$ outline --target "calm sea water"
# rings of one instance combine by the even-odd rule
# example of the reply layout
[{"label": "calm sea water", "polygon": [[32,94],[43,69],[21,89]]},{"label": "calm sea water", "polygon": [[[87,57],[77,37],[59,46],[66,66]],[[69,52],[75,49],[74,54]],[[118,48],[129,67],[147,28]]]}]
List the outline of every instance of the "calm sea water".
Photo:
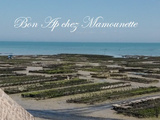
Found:
[{"label": "calm sea water", "polygon": [[156,56],[160,56],[160,43],[87,43],[69,42],[0,42],[0,54],[3,55],[13,54],[14,55],[50,55],[64,53],[72,53],[87,54],[91,54],[110,55],[116,56],[129,55],[143,55]]}]

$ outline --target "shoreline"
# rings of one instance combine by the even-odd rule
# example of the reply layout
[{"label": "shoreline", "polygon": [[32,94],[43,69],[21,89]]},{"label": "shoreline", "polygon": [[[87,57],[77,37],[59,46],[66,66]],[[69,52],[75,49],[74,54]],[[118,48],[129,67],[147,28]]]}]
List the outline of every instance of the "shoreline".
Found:
[{"label": "shoreline", "polygon": [[3,56],[1,57],[11,55],[18,57],[19,56],[23,57],[21,56],[28,57],[32,57],[45,56],[49,56],[64,55],[85,55],[100,56],[106,56],[116,58],[133,58],[146,57],[146,58],[149,57],[160,57],[160,55],[151,55],[153,56],[149,55],[118,55],[120,56],[114,55],[100,54],[85,54],[81,53],[83,54],[75,53],[65,53],[51,54],[20,54],[6,53],[0,53],[0,56]]}]

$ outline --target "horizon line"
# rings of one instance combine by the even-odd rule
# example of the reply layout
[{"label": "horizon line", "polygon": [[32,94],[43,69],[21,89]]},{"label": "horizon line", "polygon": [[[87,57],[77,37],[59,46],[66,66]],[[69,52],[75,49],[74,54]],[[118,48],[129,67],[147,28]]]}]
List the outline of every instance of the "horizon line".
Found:
[{"label": "horizon line", "polygon": [[53,42],[58,43],[160,43],[160,42],[155,42],[151,41],[153,42],[148,41],[144,42],[139,42],[135,41],[137,42],[132,42],[122,41],[118,42],[112,41],[113,42],[109,41],[7,41],[9,40],[5,41],[4,40],[2,41],[0,39],[0,42],[49,42],[52,43],[50,42],[55,43]]}]

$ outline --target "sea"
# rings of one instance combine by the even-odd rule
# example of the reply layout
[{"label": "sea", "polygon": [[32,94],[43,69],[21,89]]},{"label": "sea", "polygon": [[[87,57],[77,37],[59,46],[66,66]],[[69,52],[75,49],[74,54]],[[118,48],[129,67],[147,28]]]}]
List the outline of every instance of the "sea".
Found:
[{"label": "sea", "polygon": [[114,43],[90,42],[14,42],[4,41],[0,41],[0,55],[46,55],[65,54],[87,54],[106,55],[110,55],[116,57],[120,57],[126,55],[134,55],[153,56],[160,56],[160,43]]}]

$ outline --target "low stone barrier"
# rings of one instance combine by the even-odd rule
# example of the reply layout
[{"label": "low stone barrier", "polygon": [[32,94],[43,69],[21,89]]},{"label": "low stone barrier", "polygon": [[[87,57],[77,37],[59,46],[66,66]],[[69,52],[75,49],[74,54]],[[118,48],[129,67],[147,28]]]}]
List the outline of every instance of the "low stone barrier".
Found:
[{"label": "low stone barrier", "polygon": [[22,107],[19,105],[13,100],[5,93],[0,89],[0,120],[35,120],[33,116]]}]

